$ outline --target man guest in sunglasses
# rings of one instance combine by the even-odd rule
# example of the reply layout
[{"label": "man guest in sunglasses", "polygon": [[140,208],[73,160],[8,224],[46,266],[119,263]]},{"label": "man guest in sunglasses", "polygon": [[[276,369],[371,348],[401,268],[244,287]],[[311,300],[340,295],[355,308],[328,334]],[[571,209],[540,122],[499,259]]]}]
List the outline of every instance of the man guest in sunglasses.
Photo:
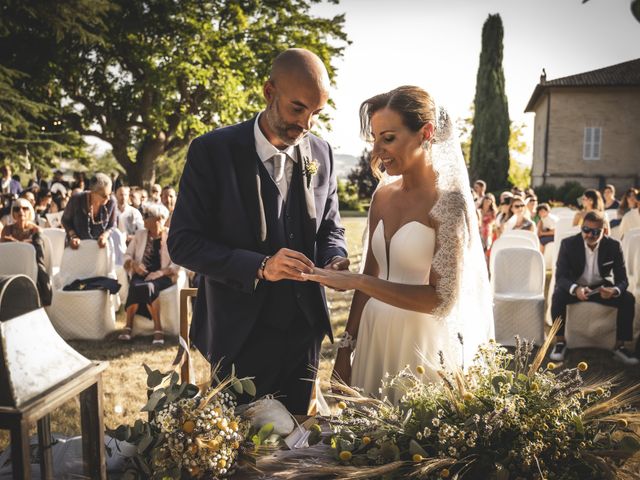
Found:
[{"label": "man guest in sunglasses", "polygon": [[632,340],[633,322],[635,306],[634,296],[627,291],[628,281],[620,243],[604,234],[604,216],[598,211],[590,211],[585,215],[580,234],[564,239],[561,244],[556,265],[556,282],[552,300],[551,312],[553,320],[560,317],[563,323],[556,337],[556,343],[550,357],[553,361],[563,361],[567,349],[564,337],[564,326],[567,305],[583,301],[590,301],[617,308],[615,358],[628,366],[638,365],[639,361],[623,344]]}]

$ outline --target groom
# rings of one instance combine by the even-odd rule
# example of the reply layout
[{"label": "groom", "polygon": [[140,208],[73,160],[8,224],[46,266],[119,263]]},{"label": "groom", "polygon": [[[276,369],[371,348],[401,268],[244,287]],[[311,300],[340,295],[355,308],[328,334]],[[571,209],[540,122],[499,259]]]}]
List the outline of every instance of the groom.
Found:
[{"label": "groom", "polygon": [[309,273],[314,265],[345,270],[349,264],[338,208],[337,190],[332,151],[327,143],[309,132],[328,100],[329,80],[325,66],[315,54],[303,49],[289,49],[280,54],[273,63],[269,79],[262,88],[267,108],[249,121],[212,131],[195,139],[190,146],[169,234],[168,247],[173,262],[202,275],[190,335],[191,341],[212,364],[221,361],[224,375],[234,364],[237,376],[254,376],[258,395],[275,394],[293,414],[306,414],[313,385],[308,379],[313,379],[318,365],[321,341],[325,334],[332,336],[324,290],[318,283],[303,281],[302,272]]}]

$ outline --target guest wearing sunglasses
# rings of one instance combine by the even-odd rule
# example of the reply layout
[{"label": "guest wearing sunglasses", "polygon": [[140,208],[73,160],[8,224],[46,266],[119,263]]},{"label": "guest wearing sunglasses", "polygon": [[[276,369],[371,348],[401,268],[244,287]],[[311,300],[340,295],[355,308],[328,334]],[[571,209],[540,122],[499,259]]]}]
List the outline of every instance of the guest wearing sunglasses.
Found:
[{"label": "guest wearing sunglasses", "polygon": [[52,289],[50,279],[44,263],[44,246],[40,228],[34,223],[35,215],[33,207],[27,199],[23,198],[18,198],[13,203],[11,207],[11,216],[13,222],[2,230],[0,237],[0,242],[24,242],[32,244],[36,252],[36,260],[38,268],[37,281],[37,287],[42,305],[47,306],[51,304]]},{"label": "guest wearing sunglasses", "polygon": [[508,217],[503,227],[503,231],[514,230],[525,230],[534,232],[535,228],[535,225],[531,219],[529,210],[526,206],[526,202],[522,196],[514,196],[511,200]]},{"label": "guest wearing sunglasses", "polygon": [[635,306],[634,296],[627,291],[628,281],[620,242],[605,236],[605,221],[603,213],[595,210],[586,213],[583,219],[580,233],[563,240],[560,247],[556,268],[555,288],[552,298],[551,314],[553,319],[560,318],[564,321],[556,337],[556,343],[550,357],[553,361],[563,361],[567,349],[564,337],[564,323],[567,305],[583,301],[590,301],[617,308],[616,333],[616,346],[614,350],[614,357],[629,366],[637,365],[639,361],[623,344],[632,341]]}]

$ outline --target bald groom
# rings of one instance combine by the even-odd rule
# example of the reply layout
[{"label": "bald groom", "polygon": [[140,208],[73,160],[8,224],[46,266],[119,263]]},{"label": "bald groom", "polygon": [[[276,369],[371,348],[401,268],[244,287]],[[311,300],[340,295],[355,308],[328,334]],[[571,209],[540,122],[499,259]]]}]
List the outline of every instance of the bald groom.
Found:
[{"label": "bald groom", "polygon": [[306,414],[311,396],[312,382],[318,365],[321,341],[325,335],[332,336],[324,289],[319,284],[304,281],[300,274],[315,266],[344,269],[349,265],[339,211],[332,151],[328,143],[310,133],[329,96],[329,79],[325,66],[315,54],[303,49],[289,49],[280,54],[273,63],[270,76],[263,89],[267,107],[253,119],[210,132],[195,139],[189,149],[168,239],[169,252],[174,262],[202,275],[190,335],[191,341],[213,365],[220,360],[226,373],[234,364],[238,376],[254,376],[258,395],[275,394],[293,414]]}]

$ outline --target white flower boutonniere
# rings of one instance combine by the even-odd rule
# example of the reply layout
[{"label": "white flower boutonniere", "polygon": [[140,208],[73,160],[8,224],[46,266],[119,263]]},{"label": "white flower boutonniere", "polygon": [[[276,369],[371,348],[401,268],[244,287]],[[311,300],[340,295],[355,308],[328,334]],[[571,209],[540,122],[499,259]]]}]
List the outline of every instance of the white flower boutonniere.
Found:
[{"label": "white flower boutonniere", "polygon": [[311,187],[310,186],[311,180],[314,175],[318,172],[319,166],[319,162],[314,159],[309,159],[308,157],[304,157],[304,174],[306,178],[307,188]]}]

